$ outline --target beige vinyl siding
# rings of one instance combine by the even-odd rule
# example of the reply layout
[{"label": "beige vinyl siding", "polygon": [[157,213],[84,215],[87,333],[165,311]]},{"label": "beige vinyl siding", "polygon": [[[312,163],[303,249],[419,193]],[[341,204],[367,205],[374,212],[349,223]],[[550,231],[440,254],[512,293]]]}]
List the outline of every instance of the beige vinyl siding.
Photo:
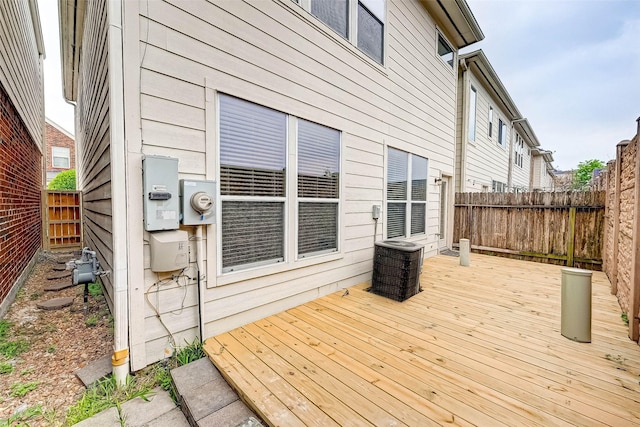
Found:
[{"label": "beige vinyl siding", "polygon": [[[526,140],[523,143],[523,158],[522,167],[515,164],[515,144],[513,150],[514,150],[512,161],[513,165],[512,166],[513,170],[512,177],[512,185],[513,187],[529,189],[531,169],[531,160],[530,149],[527,145]],[[513,137],[514,135],[513,144],[516,140],[515,137],[516,131],[513,131]]]},{"label": "beige vinyl siding", "polygon": [[[79,80],[78,95],[78,105],[75,112],[78,168],[77,172],[79,188],[83,193],[84,228],[85,245],[96,251],[104,270],[112,270],[113,253],[111,187],[111,176],[109,96],[108,73],[107,26],[107,5],[102,2],[88,2],[86,12],[84,43],[82,54],[82,73]],[[102,276],[101,280],[105,287],[108,304],[113,309],[113,292],[110,276]]]},{"label": "beige vinyl siding", "polygon": [[[427,233],[417,239],[430,255],[436,253],[439,213],[439,188],[433,180],[442,173],[454,175],[456,73],[435,54],[436,27],[419,1],[388,0],[386,26],[386,63],[382,67],[290,0],[213,2],[186,0],[170,0],[145,3],[140,9],[141,115],[143,153],[178,157],[180,178],[215,179],[217,112],[205,96],[207,90],[225,93],[342,131],[340,253],[297,261],[229,274],[218,274],[216,246],[217,226],[207,226],[206,278],[202,313],[207,337],[345,287],[371,279],[374,238],[373,204],[384,205],[386,145],[429,158]],[[179,345],[197,335],[197,301],[193,282],[188,282],[184,304],[174,305],[183,288],[164,289],[157,295],[164,320]],[[155,311],[145,306],[146,363],[161,359],[169,351],[167,333],[155,317]],[[157,281],[145,254],[145,289]],[[378,224],[376,240],[384,238],[384,212]],[[288,233],[288,245],[293,245],[293,233]],[[194,227],[182,227],[193,234]],[[180,315],[171,314],[178,308]]]},{"label": "beige vinyl siding", "polygon": [[28,130],[31,137],[42,153],[43,150],[44,106],[44,94],[42,61],[38,49],[35,30],[28,1],[0,1],[0,81],[7,92]]},{"label": "beige vinyl siding", "polygon": [[[471,192],[482,191],[482,186],[487,186],[490,192],[494,180],[507,184],[509,165],[509,150],[511,146],[511,136],[512,130],[506,112],[500,108],[473,74],[471,74],[470,83],[477,91],[476,130],[475,142],[467,141],[466,164],[466,183],[463,183],[462,191]],[[499,126],[499,118],[507,125],[506,145],[502,146],[498,144]],[[489,106],[493,107],[493,128],[492,137],[488,138],[488,116]],[[464,142],[468,140],[468,136],[460,134],[460,138],[464,138]],[[467,93],[471,90],[469,86],[464,88]]]}]

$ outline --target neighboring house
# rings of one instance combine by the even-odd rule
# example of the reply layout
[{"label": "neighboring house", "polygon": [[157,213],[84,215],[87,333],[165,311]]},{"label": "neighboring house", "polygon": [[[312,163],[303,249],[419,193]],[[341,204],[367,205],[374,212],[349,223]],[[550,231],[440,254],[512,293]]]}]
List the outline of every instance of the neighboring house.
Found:
[{"label": "neighboring house", "polygon": [[[552,152],[540,149],[534,149],[532,152],[532,165],[531,186],[532,190],[541,191],[556,191],[556,179],[554,173]],[[570,171],[570,176],[573,177],[573,171]]]},{"label": "neighboring house", "polygon": [[554,186],[556,190],[561,191],[572,190],[574,181],[575,170],[562,171],[560,170],[553,170],[554,178]]},{"label": "neighboring house", "polygon": [[531,164],[531,150],[540,145],[527,119],[523,117],[482,50],[478,50],[459,56],[460,65],[458,69],[458,101],[456,155],[456,192],[487,192],[528,191],[530,186]]},{"label": "neighboring house", "polygon": [[58,174],[63,171],[71,169],[75,169],[75,142],[72,135],[54,122],[46,118],[45,123],[46,181],[45,187]]},{"label": "neighboring house", "polygon": [[[346,287],[371,280],[375,240],[391,238],[413,241],[425,246],[425,256],[435,255],[440,246],[450,244],[452,225],[449,203],[453,194],[457,65],[457,50],[484,37],[465,1],[373,0],[330,3],[318,0],[97,2],[60,0],[64,91],[66,99],[76,103],[77,171],[83,199],[86,244],[96,251],[109,275],[102,278],[115,320],[114,366],[130,366],[134,371],[171,354],[173,348],[197,337],[209,337]],[[188,233],[190,252],[171,259],[188,261],[188,268],[168,274],[150,270],[158,258],[148,244],[170,234],[146,230],[177,227],[177,215],[173,203],[177,178],[215,181],[212,199],[199,198],[205,208],[213,202],[213,215],[200,216],[212,225],[179,227]],[[171,161],[153,158],[154,154],[178,159],[176,179]],[[143,206],[152,211],[144,218]]]},{"label": "neighboring house", "polygon": [[43,59],[44,49],[36,0],[0,1],[0,241],[0,318],[4,316],[16,293],[35,262],[41,243],[41,193],[43,177],[43,161],[42,156],[44,121]]}]

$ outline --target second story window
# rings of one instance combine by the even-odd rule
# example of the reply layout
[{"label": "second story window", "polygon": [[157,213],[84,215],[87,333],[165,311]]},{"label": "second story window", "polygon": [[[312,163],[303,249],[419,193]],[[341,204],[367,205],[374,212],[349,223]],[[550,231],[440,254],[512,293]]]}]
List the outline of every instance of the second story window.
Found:
[{"label": "second story window", "polygon": [[52,167],[55,168],[70,169],[70,149],[65,147],[55,147],[55,145],[52,149]]},{"label": "second story window", "polygon": [[438,44],[437,46],[438,54],[442,60],[449,64],[453,69],[454,63],[453,64],[454,57],[454,52],[448,43],[441,34],[438,34]]},{"label": "second story window", "polygon": [[501,146],[505,147],[506,145],[507,131],[507,125],[500,119],[499,118],[498,138],[498,142]]},{"label": "second story window", "polygon": [[476,133],[476,118],[477,96],[477,92],[475,88],[471,86],[470,94],[469,109],[469,126],[468,137],[470,141],[475,141]]},{"label": "second story window", "polygon": [[488,120],[488,137],[491,138],[492,138],[493,119],[493,108],[491,107],[489,107]]},{"label": "second story window", "polygon": [[521,136],[516,134],[515,155],[514,159],[514,163],[518,166],[522,168],[523,167],[524,147],[524,142]]},{"label": "second story window", "polygon": [[355,45],[365,54],[380,64],[384,63],[384,42],[385,0],[310,0],[309,12],[330,27],[341,36]]}]

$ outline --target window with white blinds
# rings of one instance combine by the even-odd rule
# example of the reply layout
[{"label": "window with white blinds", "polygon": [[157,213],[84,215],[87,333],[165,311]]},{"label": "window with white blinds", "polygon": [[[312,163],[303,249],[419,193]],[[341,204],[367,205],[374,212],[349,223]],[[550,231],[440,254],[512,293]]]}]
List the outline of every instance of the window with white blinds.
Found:
[{"label": "window with white blinds", "polygon": [[406,237],[410,235],[424,234],[426,229],[427,174],[428,170],[428,159],[396,149],[389,148],[387,162],[387,238]]},{"label": "window with white blinds", "polygon": [[[229,272],[256,266],[287,261],[286,247],[294,248],[293,244],[287,245],[287,236],[297,236],[297,254],[300,258],[338,250],[340,185],[340,155],[341,133],[329,127],[289,116],[281,112],[227,95],[221,94],[219,98],[220,172],[219,184],[221,201],[222,271]],[[297,153],[297,173],[287,173],[286,163],[288,148]],[[288,230],[286,218],[297,214],[296,230]],[[296,188],[296,200],[287,201],[287,188]],[[297,128],[297,133],[288,140],[288,123]]]},{"label": "window with white blinds", "polygon": [[298,119],[298,255],[302,257],[321,252],[338,250],[338,216],[340,169],[340,131],[304,120]]},{"label": "window with white blinds", "polygon": [[310,0],[310,7],[308,2],[297,2],[313,15],[332,29],[378,63],[383,64],[384,42],[384,28],[386,9],[386,0]]},{"label": "window with white blinds", "polygon": [[283,113],[227,95],[220,95],[220,190],[222,206],[222,271],[232,271],[238,266],[259,263],[284,261],[284,225],[286,174],[286,142],[287,116]]}]

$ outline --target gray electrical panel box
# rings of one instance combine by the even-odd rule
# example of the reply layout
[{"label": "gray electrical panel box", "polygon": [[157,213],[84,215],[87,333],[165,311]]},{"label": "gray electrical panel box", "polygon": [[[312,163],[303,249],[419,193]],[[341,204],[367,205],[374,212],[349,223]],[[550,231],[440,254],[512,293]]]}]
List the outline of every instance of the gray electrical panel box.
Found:
[{"label": "gray electrical panel box", "polygon": [[215,203],[216,191],[216,181],[192,180],[184,179],[180,181],[180,197],[181,217],[183,225],[192,225],[215,224],[216,217],[215,213],[216,209]]},{"label": "gray electrical panel box", "polygon": [[143,160],[143,197],[144,227],[146,231],[167,230],[179,229],[179,205],[178,182],[178,159],[174,158],[159,156],[145,156]]}]

